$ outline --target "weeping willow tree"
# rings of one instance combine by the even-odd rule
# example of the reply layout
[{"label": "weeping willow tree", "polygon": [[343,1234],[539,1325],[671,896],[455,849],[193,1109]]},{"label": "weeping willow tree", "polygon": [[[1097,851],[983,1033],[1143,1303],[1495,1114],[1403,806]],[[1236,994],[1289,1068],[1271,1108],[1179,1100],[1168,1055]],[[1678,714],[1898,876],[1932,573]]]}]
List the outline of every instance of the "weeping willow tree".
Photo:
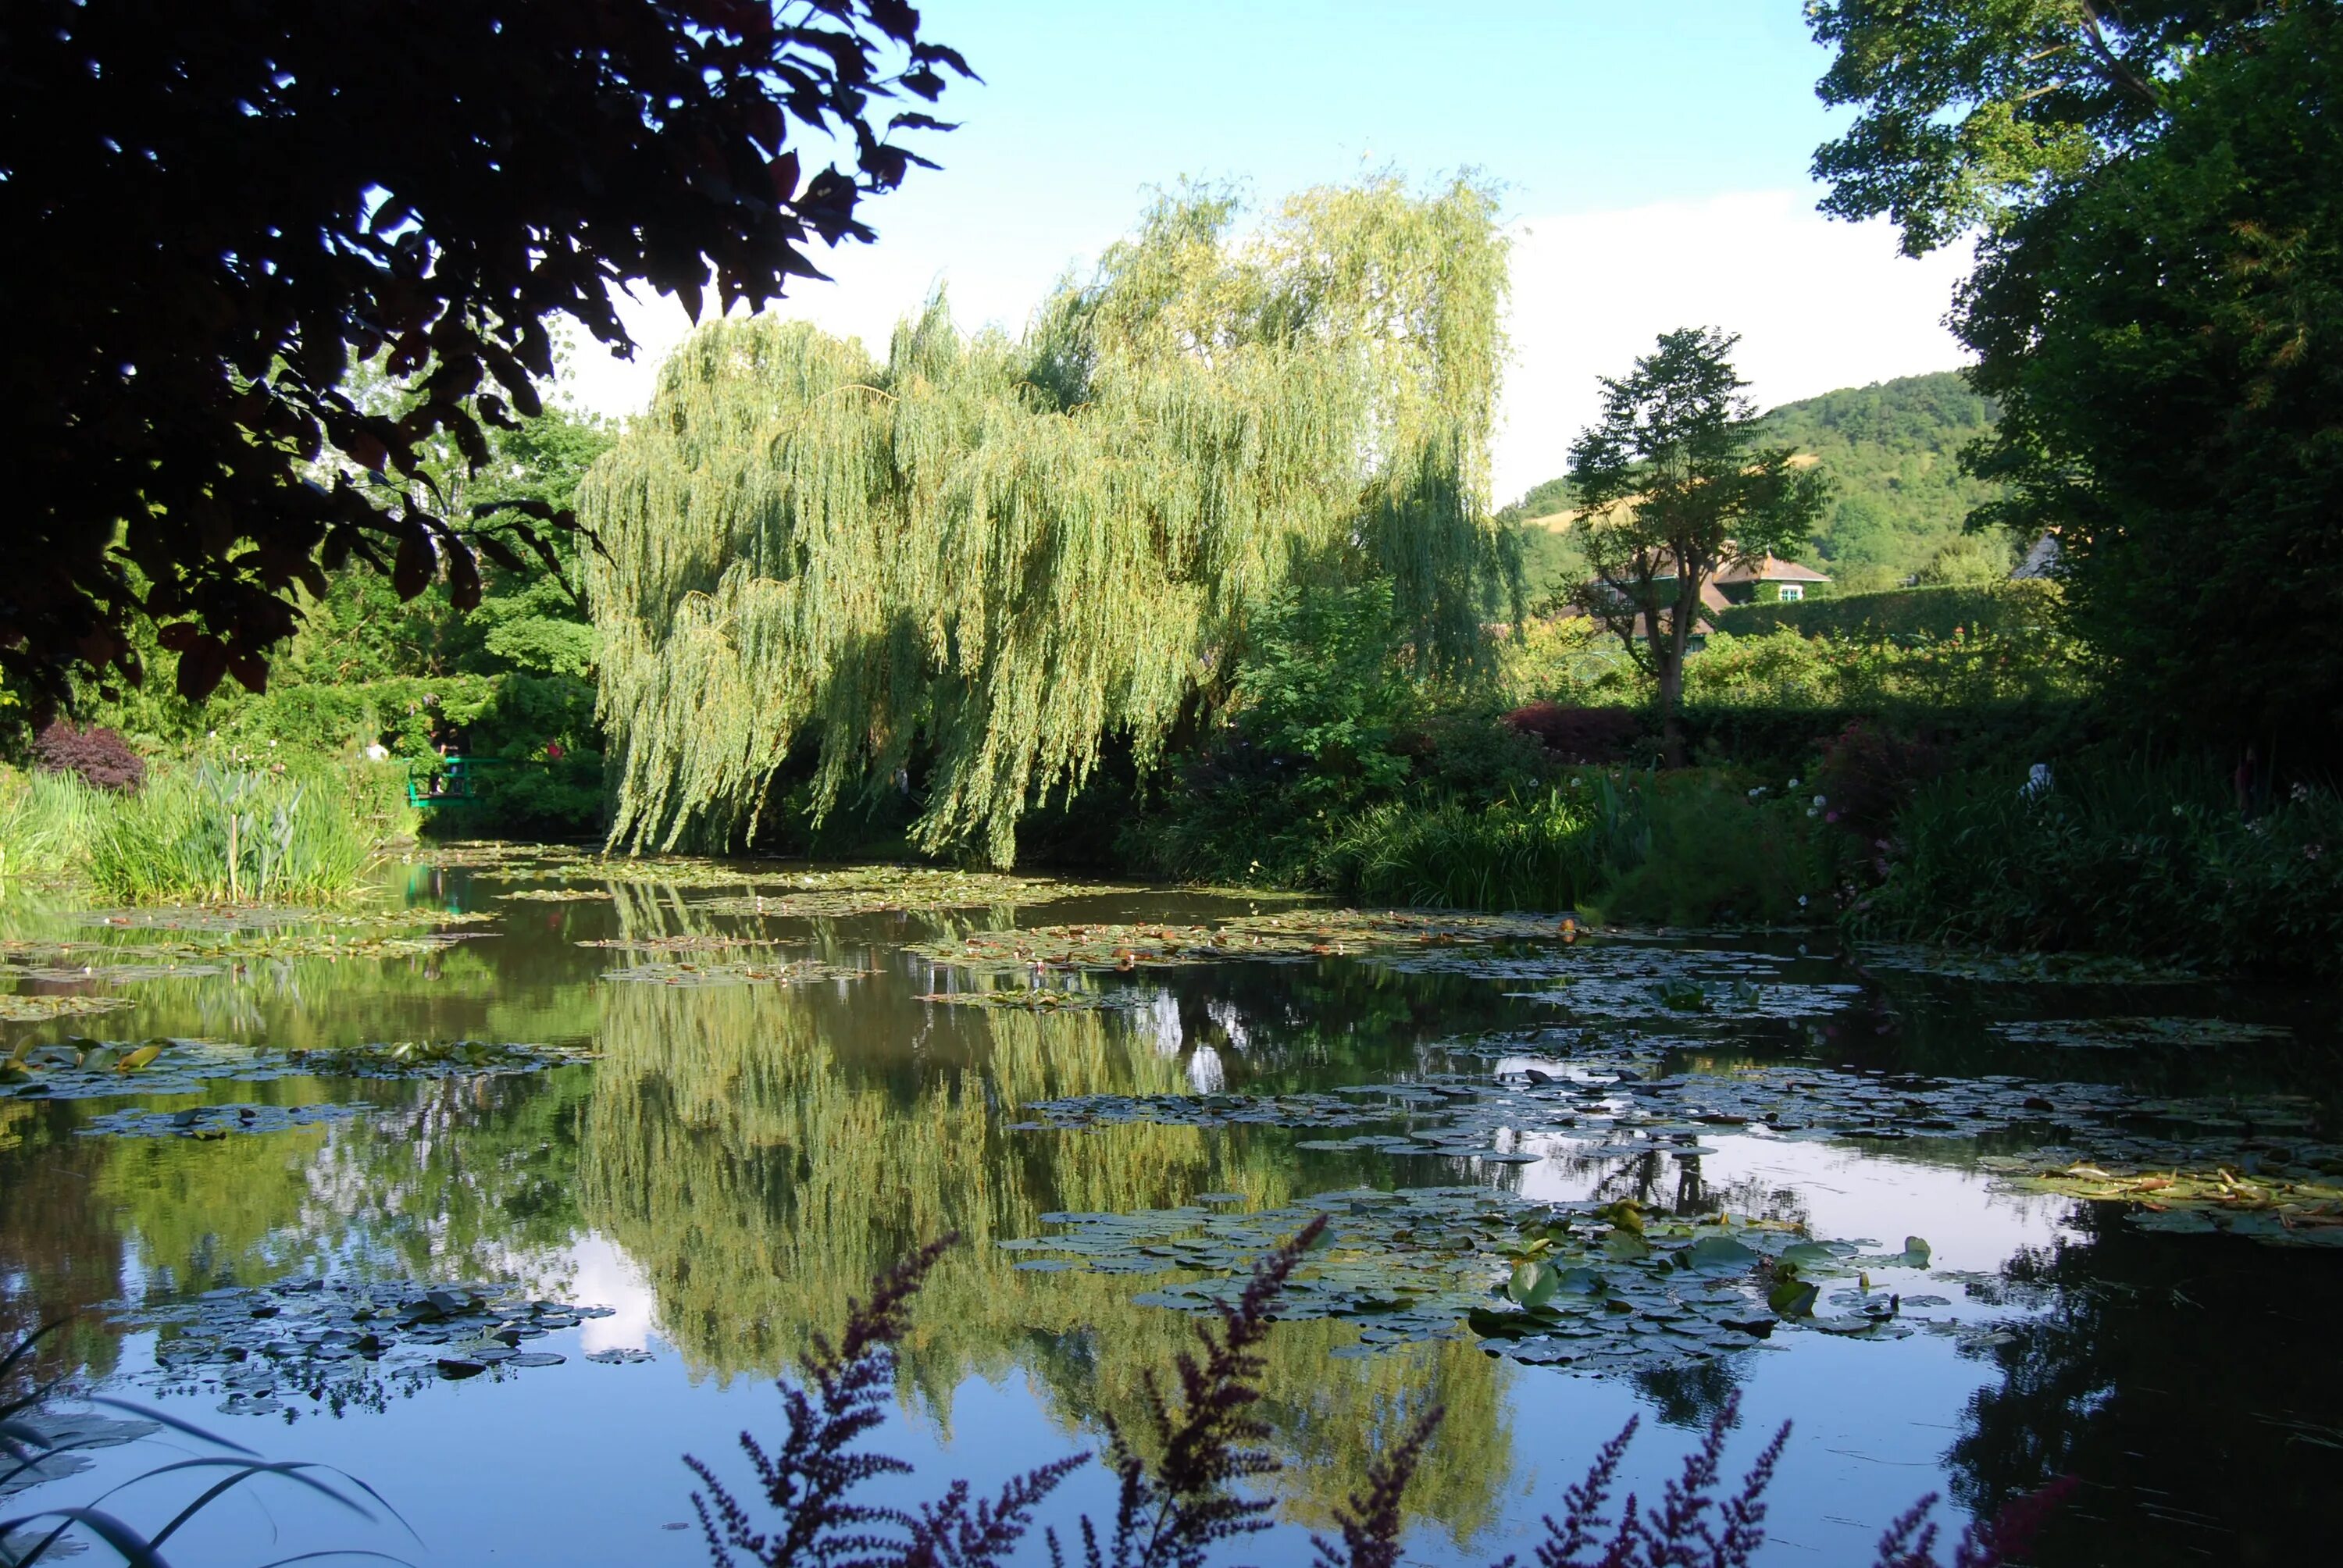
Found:
[{"label": "weeping willow tree", "polygon": [[613,847],[730,849],[750,833],[792,749],[814,748],[817,820],[856,782],[891,778],[918,753],[926,788],[917,837],[931,851],[972,844],[1006,865],[1026,805],[1054,789],[1079,789],[1119,735],[1148,766],[1192,705],[1210,699],[1242,645],[1247,612],[1312,569],[1386,575],[1412,638],[1404,655],[1428,672],[1452,671],[1482,657],[1484,622],[1519,579],[1486,508],[1488,427],[1498,371],[1505,253],[1490,193],[1464,179],[1423,197],[1391,179],[1295,196],[1257,231],[1240,236],[1232,200],[1193,189],[1160,198],[1134,236],[1110,249],[1091,281],[1061,283],[1022,336],[960,333],[940,296],[896,329],[885,361],[803,324],[759,317],[703,326],[665,365],[652,410],[589,475],[579,507],[606,546],[588,581],[601,641],[599,705],[616,771]]}]

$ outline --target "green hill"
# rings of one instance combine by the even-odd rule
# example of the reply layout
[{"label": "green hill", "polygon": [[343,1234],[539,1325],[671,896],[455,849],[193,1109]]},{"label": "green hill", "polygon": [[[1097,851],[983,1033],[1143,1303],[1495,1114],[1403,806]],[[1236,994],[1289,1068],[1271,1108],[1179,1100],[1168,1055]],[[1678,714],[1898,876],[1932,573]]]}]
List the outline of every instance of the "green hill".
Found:
[{"label": "green hill", "polygon": [[[1966,539],[1962,529],[1968,511],[1993,495],[1994,487],[1960,473],[1957,456],[1964,446],[1992,429],[1996,416],[1991,401],[1973,392],[1956,372],[1943,372],[1844,389],[1778,407],[1768,416],[1775,439],[1813,455],[1833,479],[1837,497],[1811,548],[1799,558],[1833,576],[1837,592],[1861,592],[1896,587],[1913,578],[1970,582],[2005,576],[2013,558],[2004,539]],[[1567,485],[1558,478],[1540,485],[1499,515],[1520,524],[1567,508]],[[1542,528],[1526,539],[1534,582],[1570,571],[1567,546]]]}]

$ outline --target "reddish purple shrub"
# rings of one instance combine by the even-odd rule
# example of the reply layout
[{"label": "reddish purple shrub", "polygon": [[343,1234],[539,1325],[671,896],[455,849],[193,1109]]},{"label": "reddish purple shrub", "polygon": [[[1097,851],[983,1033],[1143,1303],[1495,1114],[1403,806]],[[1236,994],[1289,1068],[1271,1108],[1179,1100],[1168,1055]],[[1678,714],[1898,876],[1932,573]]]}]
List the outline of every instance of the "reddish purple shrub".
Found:
[{"label": "reddish purple shrub", "polygon": [[88,786],[109,790],[136,791],[144,780],[145,762],[116,730],[102,728],[82,729],[56,719],[37,733],[32,747],[35,762],[44,771],[75,774]]},{"label": "reddish purple shrub", "polygon": [[1825,799],[1829,819],[1870,841],[1885,836],[1916,785],[1941,771],[1941,760],[1935,749],[1923,741],[1903,739],[1859,719],[1826,745],[1814,783]]},{"label": "reddish purple shrub", "polygon": [[1624,761],[1644,732],[1640,716],[1630,710],[1613,708],[1568,708],[1543,699],[1505,714],[1503,722],[1516,732],[1537,739],[1555,759],[1571,765],[1597,766]]}]

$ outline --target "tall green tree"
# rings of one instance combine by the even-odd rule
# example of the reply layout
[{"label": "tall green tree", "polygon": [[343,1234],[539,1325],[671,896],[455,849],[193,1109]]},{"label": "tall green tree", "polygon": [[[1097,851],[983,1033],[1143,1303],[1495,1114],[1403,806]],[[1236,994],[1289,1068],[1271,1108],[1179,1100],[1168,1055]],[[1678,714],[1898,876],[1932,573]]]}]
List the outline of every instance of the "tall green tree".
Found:
[{"label": "tall green tree", "polygon": [[931,850],[971,843],[1005,863],[1020,815],[1041,792],[1079,788],[1116,736],[1150,764],[1181,719],[1225,687],[1252,612],[1319,562],[1363,566],[1388,577],[1405,659],[1434,671],[1475,661],[1507,580],[1505,538],[1487,514],[1487,448],[1506,263],[1490,195],[1463,179],[1422,199],[1389,179],[1295,196],[1255,236],[1238,236],[1232,202],[1207,192],[1165,196],[1088,282],[1061,286],[1022,337],[960,334],[940,299],[898,328],[885,361],[801,324],[726,320],[703,328],[669,361],[651,412],[590,475],[579,505],[608,551],[588,561],[600,643],[600,705],[619,784],[612,841],[633,847],[736,844],[753,829],[769,784],[800,742],[818,753],[817,810],[854,783],[912,770],[924,804],[917,833]]},{"label": "tall green tree", "polygon": [[1980,228],[1991,231],[2056,196],[2066,184],[2157,138],[2167,120],[2170,86],[2200,59],[2249,45],[2255,35],[2291,10],[2322,8],[2322,0],[1810,0],[1806,14],[1816,40],[1835,53],[1816,91],[1825,103],[1859,110],[1846,134],[1817,150],[1814,173],[1829,186],[1824,210],[1855,220],[1886,215],[1899,226],[1906,253],[1920,256]]},{"label": "tall green tree", "polygon": [[2242,51],[2202,62],[2168,89],[2169,121],[2158,140],[2061,195],[1987,243],[1956,314],[1958,329],[1981,353],[1975,378],[2006,410],[1998,437],[1975,454],[1980,471],[2006,481],[2006,498],[1986,513],[2028,533],[2057,528],[2070,612],[2077,629],[2110,660],[2126,709],[2157,724],[2236,741],[2257,738],[2306,761],[2337,756],[2331,735],[2343,707],[2343,17],[2328,6],[2301,9]]},{"label": "tall green tree", "polygon": [[1685,760],[1681,709],[1684,656],[1703,608],[1702,589],[1721,568],[1803,546],[1821,512],[1826,492],[1817,474],[1793,467],[1793,447],[1760,446],[1764,423],[1729,357],[1739,338],[1715,329],[1686,328],[1660,335],[1655,349],[1622,378],[1602,377],[1603,415],[1572,444],[1570,479],[1580,508],[1578,532],[1594,579],[1581,592],[1581,606],[1615,633],[1654,683],[1667,761],[1676,767]]},{"label": "tall green tree", "polygon": [[2231,737],[2321,734],[2343,709],[2343,601],[2330,564],[2343,547],[2332,370],[2343,328],[2343,144],[2338,144],[2338,16],[2330,0],[1846,0],[1809,7],[1817,37],[1838,51],[1821,95],[1861,109],[1854,128],[1816,155],[1835,213],[1894,217],[1914,254],[1974,231],[1979,265],[1959,297],[1953,326],[1979,357],[1969,379],[2002,406],[2000,428],[1964,454],[1972,473],[2004,483],[2002,498],[1972,513],[1973,527],[2006,523],[2026,537],[2056,529],[2073,619],[2109,664],[2127,713],[2157,724]]}]

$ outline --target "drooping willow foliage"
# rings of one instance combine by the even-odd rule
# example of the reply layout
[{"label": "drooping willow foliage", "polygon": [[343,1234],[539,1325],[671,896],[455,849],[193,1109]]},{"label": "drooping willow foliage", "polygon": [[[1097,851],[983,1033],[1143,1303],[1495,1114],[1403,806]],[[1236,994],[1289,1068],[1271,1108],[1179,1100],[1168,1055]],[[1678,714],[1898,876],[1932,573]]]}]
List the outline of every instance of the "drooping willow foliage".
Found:
[{"label": "drooping willow foliage", "polygon": [[1504,250],[1489,193],[1462,179],[1425,198],[1388,179],[1295,196],[1257,233],[1238,237],[1232,200],[1191,190],[1161,198],[1087,284],[1063,283],[1021,337],[957,331],[940,297],[897,328],[885,363],[803,324],[758,318],[706,325],[666,364],[653,409],[593,471],[579,499],[608,551],[589,580],[601,641],[599,704],[618,779],[613,846],[731,848],[753,829],[771,782],[795,746],[818,746],[817,812],[858,779],[889,778],[919,750],[927,789],[918,837],[931,850],[971,843],[1007,864],[1020,813],[1042,791],[1081,786],[1118,732],[1147,765],[1190,703],[1215,689],[1242,637],[1246,612],[1311,571],[1387,574],[1423,669],[1451,670],[1480,657],[1484,623],[1516,578],[1487,511],[1487,440],[1499,362]]}]

